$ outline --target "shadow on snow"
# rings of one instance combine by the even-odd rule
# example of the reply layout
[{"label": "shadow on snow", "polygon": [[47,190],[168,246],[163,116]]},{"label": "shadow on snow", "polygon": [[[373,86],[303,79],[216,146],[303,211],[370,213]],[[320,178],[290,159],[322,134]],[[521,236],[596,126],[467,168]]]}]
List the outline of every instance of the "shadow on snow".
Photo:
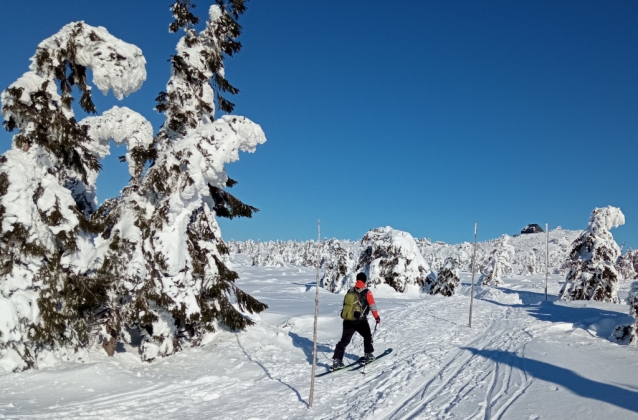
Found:
[{"label": "shadow on snow", "polygon": [[523,304],[509,304],[487,299],[482,300],[501,306],[525,309],[529,315],[541,321],[560,323],[571,323],[576,328],[580,328],[599,338],[609,339],[616,326],[633,322],[633,318],[625,313],[593,307],[573,306],[558,303],[557,296],[549,296],[546,303],[544,293],[530,292],[526,291],[522,292],[499,287],[498,290],[506,294],[518,294]]},{"label": "shadow on snow", "polygon": [[302,398],[298,390],[289,384],[283,381],[279,378],[274,378],[270,373],[266,367],[260,362],[252,358],[241,343],[239,339],[239,335],[236,335],[237,342],[239,346],[248,359],[252,362],[258,365],[265,373],[270,380],[276,381],[287,387],[295,393],[299,401],[308,406],[308,402]]},{"label": "shadow on snow", "polygon": [[516,353],[499,350],[481,350],[474,348],[462,347],[475,355],[501,363],[507,364],[513,367],[521,369],[529,375],[539,379],[559,385],[582,397],[596,400],[617,406],[631,411],[638,412],[638,392],[628,390],[622,387],[594,381],[579,375],[573,371],[536,360],[520,357]]},{"label": "shadow on snow", "polygon": [[[308,364],[312,364],[313,346],[313,341],[305,337],[304,337],[292,332],[288,333],[291,338],[294,346],[301,349],[305,353]],[[335,351],[333,348],[327,345],[318,343],[317,348],[318,355],[320,353],[327,353],[331,354]],[[359,359],[359,356],[351,353],[346,353],[345,357],[350,359],[357,360]],[[330,367],[330,364],[325,363],[321,363],[319,357],[317,359],[317,366],[322,366],[328,368]],[[332,356],[330,356],[329,361],[332,362]]]}]

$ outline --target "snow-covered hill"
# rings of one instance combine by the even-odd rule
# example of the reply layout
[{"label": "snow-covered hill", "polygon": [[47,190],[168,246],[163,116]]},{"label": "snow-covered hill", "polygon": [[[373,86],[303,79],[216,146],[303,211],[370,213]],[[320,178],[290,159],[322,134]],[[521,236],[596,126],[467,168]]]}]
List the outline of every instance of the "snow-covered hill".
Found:
[{"label": "snow-covered hill", "polygon": [[[564,276],[549,276],[549,302],[544,302],[544,275],[509,275],[501,288],[477,288],[472,328],[468,328],[470,272],[461,273],[463,284],[457,296],[448,297],[398,293],[384,284],[373,290],[383,320],[374,338],[375,354],[392,347],[393,354],[368,367],[365,376],[357,372],[339,372],[317,379],[314,406],[308,409],[312,347],[315,272],[313,268],[253,266],[249,255],[233,255],[230,266],[240,274],[239,286],[270,306],[268,310],[255,317],[256,325],[240,333],[222,331],[208,338],[206,344],[153,363],[141,362],[136,348],[124,346],[111,359],[101,352],[91,354],[84,364],[50,361],[49,368],[0,375],[0,418],[221,419],[565,419],[638,419],[638,348],[616,344],[608,339],[616,324],[628,323],[627,306],[592,302],[555,302]],[[318,371],[326,370],[341,332],[341,321],[337,314],[343,296],[320,289]],[[357,358],[363,351],[360,336],[345,351],[348,361]],[[620,298],[626,296],[629,282],[621,283]],[[518,240],[526,244],[537,241],[531,237]]]}]

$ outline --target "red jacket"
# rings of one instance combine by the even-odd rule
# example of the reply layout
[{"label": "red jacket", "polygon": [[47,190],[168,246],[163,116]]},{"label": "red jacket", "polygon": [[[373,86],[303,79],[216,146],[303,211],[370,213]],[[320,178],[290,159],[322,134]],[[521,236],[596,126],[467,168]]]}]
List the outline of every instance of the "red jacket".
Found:
[{"label": "red jacket", "polygon": [[[366,299],[373,316],[375,319],[379,317],[376,304],[373,296],[371,291],[369,289],[366,295]],[[361,280],[357,280],[355,287],[356,289],[361,290],[366,289],[366,284]]]}]

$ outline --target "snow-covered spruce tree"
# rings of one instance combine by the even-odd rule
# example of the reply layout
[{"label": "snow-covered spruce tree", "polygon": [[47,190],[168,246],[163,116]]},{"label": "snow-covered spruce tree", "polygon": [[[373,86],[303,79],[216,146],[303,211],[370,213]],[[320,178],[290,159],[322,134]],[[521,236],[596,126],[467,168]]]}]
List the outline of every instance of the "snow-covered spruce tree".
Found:
[{"label": "snow-covered spruce tree", "polygon": [[335,293],[342,291],[346,287],[348,275],[352,275],[352,269],[353,263],[347,250],[337,239],[331,239],[327,244],[328,254],[323,264],[324,274],[320,281],[320,286],[329,291]]},{"label": "snow-covered spruce tree", "polygon": [[100,166],[86,127],[76,122],[72,106],[75,85],[81,95],[79,105],[87,114],[96,112],[86,78],[87,68],[92,70],[94,83],[105,94],[110,90],[120,99],[139,88],[146,78],[145,61],[139,48],[113,37],[105,28],[92,27],[80,21],[65,26],[56,34],[40,43],[28,71],[2,93],[3,126],[9,131],[17,131],[12,140],[12,147],[0,159],[0,366],[7,370],[17,370],[35,366],[41,350],[78,350],[86,346],[89,340],[87,324],[105,299],[109,285],[107,279],[87,276],[76,271],[74,264],[84,250],[93,248],[92,234],[99,229],[87,218],[95,209],[95,182]]},{"label": "snow-covered spruce tree", "polygon": [[456,257],[448,257],[445,261],[442,267],[437,274],[435,281],[429,281],[425,288],[427,289],[429,285],[429,294],[433,295],[438,294],[445,296],[454,296],[456,289],[460,284],[460,272],[459,267],[461,263]]},{"label": "snow-covered spruce tree", "polygon": [[609,230],[625,223],[625,217],[619,208],[609,206],[594,209],[590,218],[587,229],[574,241],[568,260],[570,269],[567,275],[565,283],[559,295],[561,300],[565,301],[576,300],[592,300],[618,303],[618,273],[615,268],[615,264],[621,252],[620,248],[614,240]]},{"label": "snow-covered spruce tree", "polygon": [[617,326],[612,334],[612,338],[621,343],[625,344],[634,345],[638,343],[638,282],[633,282],[627,298],[627,303],[629,306],[629,315],[633,317],[635,321],[630,324],[622,325]]},{"label": "snow-covered spruce tree", "polygon": [[630,279],[634,279],[638,278],[638,274],[636,271],[634,263],[638,254],[638,250],[633,250],[629,249],[627,253],[619,256],[616,262],[615,266],[620,278],[627,280]]},{"label": "snow-covered spruce tree", "polygon": [[506,234],[499,239],[496,246],[491,253],[483,268],[482,273],[479,279],[479,283],[483,285],[494,286],[498,286],[503,284],[502,275],[512,273],[511,262],[515,252],[514,247],[509,243],[510,237]]},{"label": "snow-covered spruce tree", "polygon": [[171,57],[172,68],[166,91],[159,94],[156,110],[165,114],[166,120],[155,138],[156,150],[141,157],[151,162],[145,175],[138,171],[118,199],[106,202],[94,216],[104,221],[103,243],[100,250],[104,262],[99,271],[100,275],[117,277],[118,285],[106,311],[108,317],[104,333],[104,340],[130,340],[129,329],[137,329],[143,336],[141,347],[142,360],[150,360],[171,354],[186,345],[199,345],[204,334],[217,329],[221,324],[230,329],[242,329],[254,323],[245,312],[260,312],[268,307],[236,287],[237,274],[225,265],[224,256],[228,253],[215,217],[251,217],[257,209],[243,203],[224,190],[237,183],[226,175],[224,164],[238,160],[238,151],[254,152],[256,145],[266,142],[260,126],[243,117],[227,115],[215,120],[214,114],[217,107],[224,112],[231,112],[234,105],[222,96],[239,92],[225,78],[224,57],[239,52],[241,45],[236,39],[242,30],[236,19],[246,10],[242,0],[218,1],[209,10],[209,18],[204,29],[198,33],[193,27],[199,20],[191,13],[193,5],[187,0],[177,0],[171,8],[175,21],[168,27],[172,33],[183,27],[185,34],[178,42],[176,54]]},{"label": "snow-covered spruce tree", "polygon": [[[363,272],[367,273],[370,285],[387,284],[400,292],[404,292],[409,285],[416,285],[423,289],[429,276],[432,280],[435,277],[419,250],[414,239],[409,233],[386,227],[369,230],[362,239],[363,250],[360,256],[359,261],[354,273]],[[354,276],[350,276],[346,287],[354,286]]]}]

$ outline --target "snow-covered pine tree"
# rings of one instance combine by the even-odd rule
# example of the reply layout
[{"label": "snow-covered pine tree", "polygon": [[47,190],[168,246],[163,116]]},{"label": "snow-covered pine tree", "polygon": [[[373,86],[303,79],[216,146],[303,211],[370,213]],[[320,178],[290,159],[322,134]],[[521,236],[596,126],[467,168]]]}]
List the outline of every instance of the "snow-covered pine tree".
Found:
[{"label": "snow-covered pine tree", "polygon": [[515,251],[514,247],[509,243],[510,237],[505,233],[498,241],[495,248],[492,251],[482,271],[482,273],[479,279],[479,283],[483,285],[494,286],[498,286],[503,284],[502,276],[512,272],[511,262],[513,258]]},{"label": "snow-covered pine tree", "polygon": [[[360,255],[358,264],[353,273],[366,272],[368,276],[368,282],[373,285],[386,284],[403,293],[409,285],[417,286],[422,289],[428,280],[434,278],[434,274],[421,254],[414,238],[407,232],[396,230],[388,226],[374,229],[367,232],[362,240],[363,250]],[[353,276],[348,279],[348,288],[355,284]]]},{"label": "snow-covered pine tree", "polygon": [[93,82],[105,94],[110,90],[120,99],[139,88],[146,78],[145,61],[139,48],[115,38],[104,28],[91,27],[83,22],[75,22],[65,26],[56,34],[40,43],[28,71],[2,93],[3,126],[9,131],[17,131],[12,140],[12,148],[0,158],[0,354],[3,369],[14,370],[35,366],[41,349],[69,349],[77,351],[88,344],[88,324],[95,308],[107,299],[108,279],[87,276],[77,270],[75,264],[84,250],[93,248],[92,235],[99,228],[87,218],[95,211],[95,183],[100,166],[86,127],[76,122],[72,106],[75,85],[81,95],[79,105],[87,114],[96,112],[86,78],[87,69],[93,70]]},{"label": "snow-covered pine tree", "polygon": [[634,264],[638,255],[638,250],[633,250],[629,249],[626,253],[619,256],[615,265],[617,271],[620,277],[625,280],[638,278],[638,274],[636,271]]},{"label": "snow-covered pine tree", "polygon": [[629,306],[629,315],[633,317],[635,321],[630,324],[622,325],[617,326],[612,334],[612,338],[621,343],[632,345],[638,344],[638,282],[633,282],[627,298],[627,303]]},{"label": "snow-covered pine tree", "polygon": [[620,248],[614,240],[609,230],[625,223],[625,217],[619,208],[609,206],[594,209],[590,218],[587,229],[574,241],[568,260],[570,269],[559,295],[561,300],[565,301],[574,300],[592,300],[618,303],[618,273],[615,268],[615,264],[621,252]]},{"label": "snow-covered pine tree", "polygon": [[244,0],[218,0],[211,6],[205,28],[199,33],[193,28],[199,19],[192,14],[192,4],[187,0],[177,0],[171,7],[174,19],[169,28],[172,33],[183,27],[185,34],[178,42],[176,54],[171,57],[172,68],[166,91],[159,94],[156,109],[167,117],[155,138],[156,154],[142,156],[151,163],[146,173],[137,173],[118,199],[106,202],[96,214],[104,223],[101,275],[115,277],[120,281],[107,312],[111,315],[104,333],[104,339],[131,340],[127,329],[138,329],[143,335],[141,350],[143,360],[150,360],[174,353],[185,345],[198,345],[206,332],[216,330],[220,323],[231,329],[242,329],[254,323],[246,313],[260,312],[268,307],[236,287],[237,274],[226,266],[224,259],[228,252],[215,217],[251,217],[257,209],[243,203],[225,190],[237,183],[226,175],[224,164],[237,160],[239,151],[253,152],[258,144],[266,141],[260,126],[243,117],[227,115],[215,120],[215,109],[230,113],[234,105],[222,96],[239,92],[225,79],[224,58],[238,52],[242,45],[236,40],[242,30],[236,19],[245,11]]},{"label": "snow-covered pine tree", "polygon": [[460,284],[460,272],[459,267],[461,263],[456,257],[448,257],[445,261],[442,267],[437,274],[436,281],[431,282],[429,285],[429,294],[433,295],[438,294],[445,296],[454,296],[456,289]]},{"label": "snow-covered pine tree", "polygon": [[320,281],[320,286],[325,289],[333,293],[343,291],[347,286],[347,277],[352,271],[353,262],[349,258],[349,252],[342,246],[341,242],[335,239],[331,239],[327,245],[329,254],[323,265],[325,271],[323,276]]}]

